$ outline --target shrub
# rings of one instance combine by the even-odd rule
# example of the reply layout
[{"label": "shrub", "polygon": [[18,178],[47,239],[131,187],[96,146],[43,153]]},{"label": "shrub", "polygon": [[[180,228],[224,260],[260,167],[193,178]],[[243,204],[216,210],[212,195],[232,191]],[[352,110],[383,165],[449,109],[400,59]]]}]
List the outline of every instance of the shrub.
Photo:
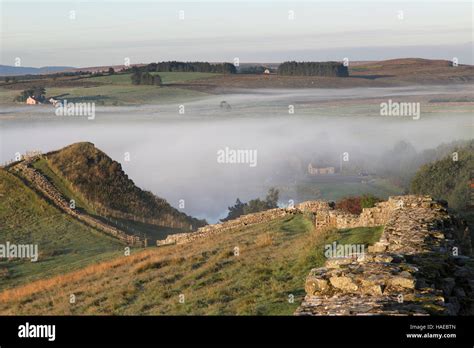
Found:
[{"label": "shrub", "polygon": [[373,195],[369,194],[365,195],[364,194],[361,198],[360,203],[362,209],[365,208],[370,208],[374,207],[376,203],[381,201],[382,200]]},{"label": "shrub", "polygon": [[342,199],[336,203],[336,209],[342,210],[348,212],[352,214],[360,214],[362,210],[361,203],[361,198],[359,197],[347,197]]}]

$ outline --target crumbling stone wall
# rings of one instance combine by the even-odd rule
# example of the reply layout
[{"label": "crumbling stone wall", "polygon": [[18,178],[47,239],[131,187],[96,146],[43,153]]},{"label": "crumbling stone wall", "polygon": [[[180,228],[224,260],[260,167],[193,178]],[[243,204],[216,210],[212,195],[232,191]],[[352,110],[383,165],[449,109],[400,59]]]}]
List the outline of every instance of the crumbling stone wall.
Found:
[{"label": "crumbling stone wall", "polygon": [[451,216],[443,205],[425,196],[396,196],[362,214],[359,219],[343,221],[343,225],[348,222],[358,225],[365,223],[379,225],[383,220],[385,226],[380,241],[369,247],[368,253],[357,259],[351,258],[328,259],[323,267],[313,269],[307,277],[305,287],[307,296],[294,314],[299,315],[387,315],[474,314],[474,283],[473,260],[469,257],[471,253],[469,232],[465,223]]},{"label": "crumbling stone wall", "polygon": [[244,215],[236,219],[217,224],[209,225],[200,228],[194,232],[169,235],[166,239],[157,241],[158,246],[173,244],[181,244],[188,243],[197,239],[208,237],[216,234],[234,229],[270,221],[285,216],[299,213],[299,210],[295,209],[276,208],[256,213]]},{"label": "crumbling stone wall", "polygon": [[396,207],[399,204],[396,197],[391,197],[388,201],[376,203],[375,207],[371,208],[364,208],[360,215],[351,214],[344,211],[335,209],[333,204],[321,201],[310,201],[299,204],[296,208],[304,212],[308,212],[313,213],[315,229],[327,229],[336,228],[338,229],[360,227],[371,227],[383,225],[386,223],[391,213]]}]

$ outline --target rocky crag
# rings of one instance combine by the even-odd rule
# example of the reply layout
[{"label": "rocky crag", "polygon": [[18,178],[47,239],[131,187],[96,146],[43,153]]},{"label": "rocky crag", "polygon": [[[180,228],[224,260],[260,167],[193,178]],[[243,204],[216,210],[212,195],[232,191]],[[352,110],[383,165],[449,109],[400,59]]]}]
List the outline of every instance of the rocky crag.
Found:
[{"label": "rocky crag", "polygon": [[446,206],[425,196],[397,196],[378,204],[373,208],[364,209],[360,216],[340,212],[321,202],[307,202],[299,207],[314,214],[316,229],[384,225],[384,231],[379,242],[369,247],[368,252],[355,258],[340,258],[328,259],[323,267],[312,269],[306,280],[305,288],[307,295],[295,315],[469,315],[474,313],[474,275],[471,257],[471,243],[468,229],[466,225],[448,213]]}]

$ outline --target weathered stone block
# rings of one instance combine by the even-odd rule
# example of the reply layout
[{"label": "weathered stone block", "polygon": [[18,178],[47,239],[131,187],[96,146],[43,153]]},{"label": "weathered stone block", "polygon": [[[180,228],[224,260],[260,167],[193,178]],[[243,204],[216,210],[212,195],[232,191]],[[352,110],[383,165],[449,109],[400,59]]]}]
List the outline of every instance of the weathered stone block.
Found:
[{"label": "weathered stone block", "polygon": [[366,294],[374,296],[381,296],[382,294],[382,289],[381,285],[378,284],[373,281],[367,280],[362,280],[361,282],[360,291],[364,294]]},{"label": "weathered stone block", "polygon": [[358,288],[357,284],[355,284],[351,278],[344,276],[334,276],[330,278],[330,282],[332,286],[343,291],[348,292],[354,292],[358,290]]},{"label": "weathered stone block", "polygon": [[386,251],[387,249],[387,244],[378,242],[373,245],[368,247],[369,254],[370,253],[381,253]]},{"label": "weathered stone block", "polygon": [[354,259],[348,258],[341,258],[339,259],[328,259],[325,264],[325,267],[330,268],[340,268],[340,266],[350,264],[354,262]]},{"label": "weathered stone block", "polygon": [[329,288],[328,282],[326,280],[312,276],[309,276],[306,281],[305,286],[305,290],[308,295],[314,295],[318,293],[322,293],[328,290]]},{"label": "weathered stone block", "polygon": [[414,289],[415,287],[415,281],[414,279],[397,276],[394,277],[388,280],[388,286],[394,287],[398,287],[410,289]]}]

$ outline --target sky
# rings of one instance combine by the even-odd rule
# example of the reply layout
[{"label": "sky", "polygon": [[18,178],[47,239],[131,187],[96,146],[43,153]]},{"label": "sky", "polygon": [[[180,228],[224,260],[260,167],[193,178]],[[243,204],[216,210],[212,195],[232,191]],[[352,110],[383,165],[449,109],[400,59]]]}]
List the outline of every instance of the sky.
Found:
[{"label": "sky", "polygon": [[172,60],[194,61],[231,62],[238,58],[239,62],[279,62],[287,60],[375,60],[408,57],[451,59],[456,56],[460,63],[473,64],[473,19],[472,2],[452,0],[448,1],[348,1],[229,1],[54,1],[0,0],[1,21],[0,64],[34,67],[49,66],[68,66],[83,67],[124,64],[127,60],[133,64]]}]

